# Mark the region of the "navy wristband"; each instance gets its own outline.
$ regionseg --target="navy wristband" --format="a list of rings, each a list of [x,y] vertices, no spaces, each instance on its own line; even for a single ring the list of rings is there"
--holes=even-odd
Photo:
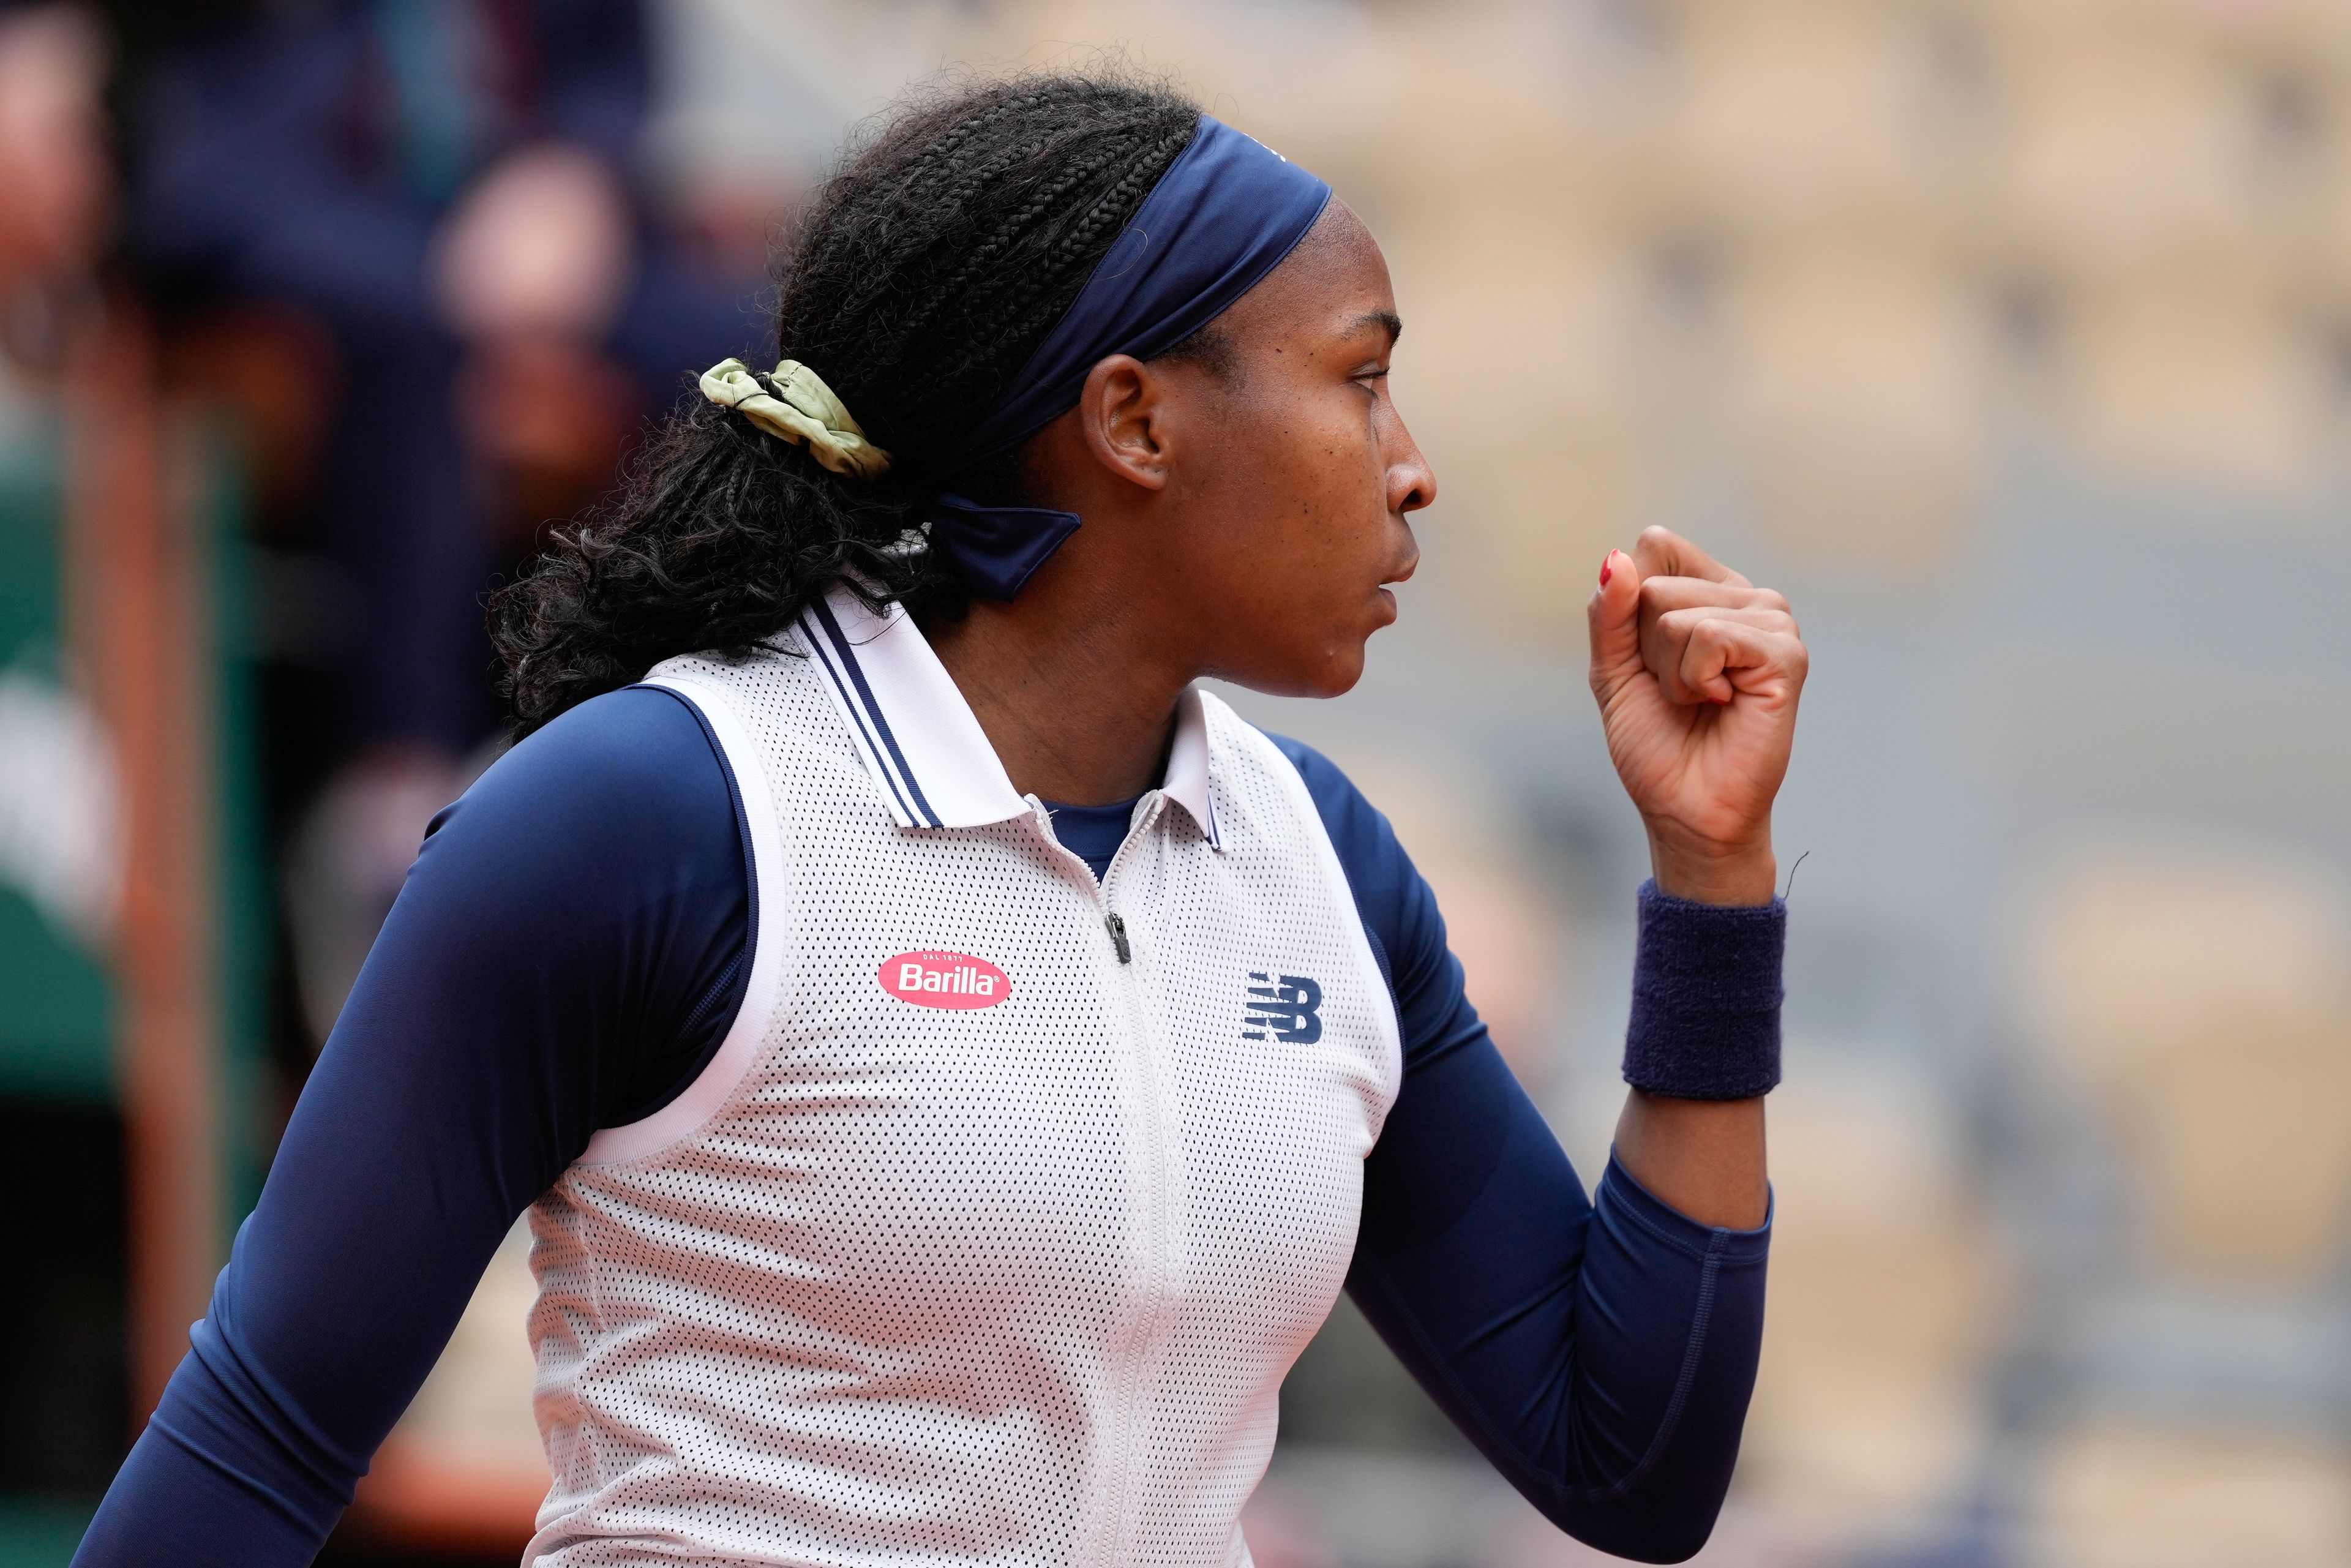
[[[1650,1093],[1688,1099],[1733,1100],[1763,1094],[1781,1079],[1781,1019],[1786,904],[1777,898],[1761,906],[1718,906],[1663,895],[1653,882],[1644,883],[1638,896],[1638,937],[1623,1075],[1628,1083]]]

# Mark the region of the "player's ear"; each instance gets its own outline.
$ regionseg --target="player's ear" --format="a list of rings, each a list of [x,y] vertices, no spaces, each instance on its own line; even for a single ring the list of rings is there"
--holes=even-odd
[[[1089,452],[1105,469],[1141,487],[1158,491],[1167,485],[1170,461],[1166,378],[1138,359],[1123,354],[1105,357],[1091,370],[1076,409]]]

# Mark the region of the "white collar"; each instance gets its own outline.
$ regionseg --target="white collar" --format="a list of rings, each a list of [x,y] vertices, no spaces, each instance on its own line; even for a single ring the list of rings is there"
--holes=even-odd
[[[910,616],[894,602],[877,616],[847,589],[838,588],[802,613],[800,636],[899,825],[909,828],[969,828],[1005,821],[1031,811],[1031,803],[1016,790],[970,706]],[[1191,687],[1180,698],[1163,792],[1188,813],[1212,845],[1219,845],[1209,787],[1210,746],[1201,693]]]

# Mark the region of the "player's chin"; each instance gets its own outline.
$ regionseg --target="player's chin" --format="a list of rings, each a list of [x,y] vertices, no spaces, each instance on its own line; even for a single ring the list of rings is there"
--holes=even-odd
[[[1360,682],[1364,667],[1364,644],[1373,628],[1367,627],[1310,641],[1302,640],[1290,644],[1280,657],[1257,661],[1248,669],[1217,672],[1247,687],[1271,695],[1321,699],[1343,695]]]
[[[1333,697],[1344,695],[1359,683],[1365,668],[1366,644],[1371,634],[1395,619],[1392,610],[1386,619],[1363,629],[1359,633],[1334,638],[1324,649],[1322,657],[1317,661],[1311,676],[1300,695],[1319,697]]]

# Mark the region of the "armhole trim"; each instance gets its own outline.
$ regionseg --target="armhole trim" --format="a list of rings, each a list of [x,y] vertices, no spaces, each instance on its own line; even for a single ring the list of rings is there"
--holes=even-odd
[[[1401,995],[1395,974],[1393,957],[1373,922],[1351,873],[1347,871],[1345,856],[1338,852],[1329,821],[1297,761],[1280,739],[1254,726],[1249,726],[1262,740],[1270,745],[1305,789],[1312,813],[1322,828],[1324,839],[1330,843],[1333,858],[1337,860],[1376,967],[1390,998],[1401,1049],[1403,1025]]]
[[[655,1155],[707,1124],[736,1091],[756,1061],[773,1018],[786,956],[781,943],[771,939],[768,925],[770,909],[781,914],[782,870],[777,816],[766,772],[750,736],[724,692],[708,685],[665,676],[651,676],[638,684],[668,691],[690,706],[713,739],[740,806],[749,851],[750,894],[747,939],[750,951],[750,971],[737,1012],[720,1047],[691,1082],[666,1104],[643,1119],[597,1131],[575,1163],[606,1167]]]
[[[1204,702],[1215,702],[1229,732],[1259,749],[1261,759],[1270,754],[1270,763],[1264,762],[1310,826],[1316,854],[1334,891],[1343,895],[1356,937],[1360,963],[1375,986],[1375,994],[1387,997],[1390,1006],[1383,1011],[1387,1044],[1385,1103],[1373,1130],[1374,1144],[1401,1092],[1405,1071],[1400,1008],[1384,946],[1372,931],[1345,866],[1312,793],[1296,762],[1267,735],[1242,720],[1219,700],[1203,693]]]

